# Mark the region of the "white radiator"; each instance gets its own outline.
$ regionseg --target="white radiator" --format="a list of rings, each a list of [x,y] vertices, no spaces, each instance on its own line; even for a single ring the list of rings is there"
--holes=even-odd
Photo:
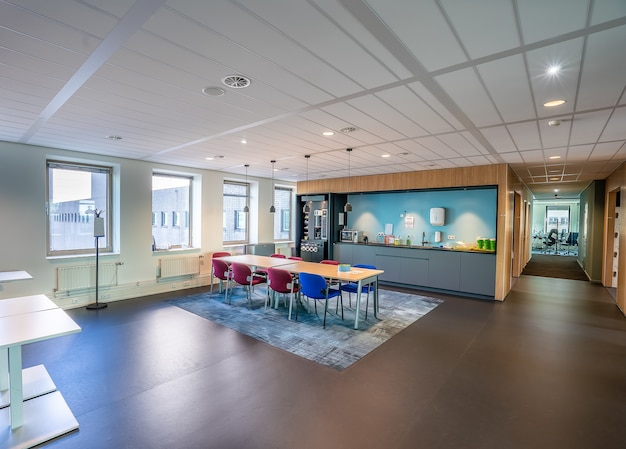
[[[85,265],[62,267],[57,267],[57,291],[71,291],[91,288],[95,288],[96,284],[96,267],[94,263],[93,265]],[[99,263],[98,282],[99,286],[103,286],[108,287],[117,285],[117,270],[118,264],[114,263]]]
[[[198,256],[189,256],[191,257],[171,258],[166,258],[160,259],[160,277],[163,278],[187,275],[198,275],[200,271],[200,260]]]

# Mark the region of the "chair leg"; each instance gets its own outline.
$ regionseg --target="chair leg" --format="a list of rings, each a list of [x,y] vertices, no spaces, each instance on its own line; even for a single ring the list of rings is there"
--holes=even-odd
[[[328,308],[328,292],[326,295],[324,311],[323,326],[324,330],[325,328],[326,320],[326,316]]]

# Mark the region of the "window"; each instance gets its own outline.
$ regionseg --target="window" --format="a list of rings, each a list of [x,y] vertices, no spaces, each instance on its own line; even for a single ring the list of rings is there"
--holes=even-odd
[[[249,190],[249,184],[231,181],[225,181],[223,187],[223,243],[248,243],[248,222],[249,218],[247,213],[243,212],[244,208],[248,202]]]
[[[554,229],[559,234],[565,234],[569,232],[570,208],[569,206],[546,206],[546,213],[545,232],[547,233]]]
[[[98,239],[99,251],[112,252],[111,215],[112,167],[108,167],[84,164],[47,161],[47,256],[78,255],[95,253],[94,220],[96,210],[104,220],[104,237]]]
[[[274,187],[274,203],[277,211],[274,217],[274,240],[291,240],[291,212],[293,192],[292,188],[282,187]]]
[[[159,211],[160,223],[152,228],[155,250],[165,250],[175,248],[184,248],[191,247],[191,231],[188,218],[191,210],[191,190],[192,178],[187,176],[158,173],[153,173],[152,180],[152,210]],[[181,223],[181,216],[186,217],[185,224]]]

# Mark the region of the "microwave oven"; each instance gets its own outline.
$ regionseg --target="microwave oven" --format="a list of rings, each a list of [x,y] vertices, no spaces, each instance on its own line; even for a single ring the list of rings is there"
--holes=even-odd
[[[363,235],[362,231],[352,230],[341,230],[340,233],[340,238],[341,242],[346,242],[359,243],[363,241]]]

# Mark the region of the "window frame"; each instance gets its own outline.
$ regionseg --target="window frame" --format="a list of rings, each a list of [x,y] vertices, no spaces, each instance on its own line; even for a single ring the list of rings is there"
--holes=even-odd
[[[225,240],[224,235],[227,231],[226,228],[228,220],[228,212],[226,209],[226,199],[234,197],[244,199],[244,205],[249,204],[250,198],[250,183],[246,182],[224,179],[222,188],[223,200],[223,230],[222,234],[223,245],[237,245],[249,243],[250,235],[250,213],[243,212],[243,208],[240,210],[233,210],[233,232],[238,231],[245,231],[245,238],[241,240]],[[224,190],[226,185],[242,186],[245,187],[245,195],[241,195],[227,194]],[[240,221],[242,216],[245,216],[245,227],[240,227]]]
[[[275,214],[273,226],[273,239],[278,242],[291,241],[293,240],[293,225],[292,221],[295,193],[295,189],[290,186],[285,186],[275,185],[273,191],[272,204],[277,204],[276,197],[276,191],[285,192],[289,192],[288,208],[285,208],[283,204],[278,205],[277,210],[280,212]],[[279,235],[286,232],[289,234],[286,238]]]
[[[154,182],[154,177],[178,179],[188,181],[188,200],[187,209],[184,215],[175,210],[160,210],[156,212],[159,219],[153,227],[162,228],[168,228],[180,230],[183,229],[188,230],[188,240],[185,242],[177,242],[171,245],[167,245],[167,249],[158,239],[156,240],[162,247],[156,247],[152,250],[160,252],[182,248],[194,248],[193,223],[193,217],[194,199],[193,194],[194,188],[195,176],[191,174],[185,173],[172,172],[154,169],[151,175],[152,182]],[[154,189],[151,189],[151,195],[152,209],[155,210],[154,197]],[[184,226],[181,223],[184,216],[185,221]],[[158,233],[158,229],[152,231]]]
[[[115,170],[113,166],[97,163],[67,161],[51,158],[46,160],[46,235],[46,256],[53,258],[58,257],[91,255],[96,253],[95,248],[96,241],[93,235],[93,224],[95,216],[93,209],[89,206],[91,213],[87,212],[90,216],[78,212],[68,213],[62,213],[63,216],[70,216],[78,218],[77,222],[85,224],[90,223],[92,227],[91,235],[94,239],[91,247],[68,249],[51,249],[52,237],[51,223],[54,192],[52,188],[53,179],[50,171],[57,169],[106,175],[105,190],[105,205],[103,209],[98,209],[100,217],[104,219],[105,231],[104,236],[97,239],[99,253],[112,253],[114,240],[113,215],[113,182]],[[89,198],[88,202],[94,202]]]

